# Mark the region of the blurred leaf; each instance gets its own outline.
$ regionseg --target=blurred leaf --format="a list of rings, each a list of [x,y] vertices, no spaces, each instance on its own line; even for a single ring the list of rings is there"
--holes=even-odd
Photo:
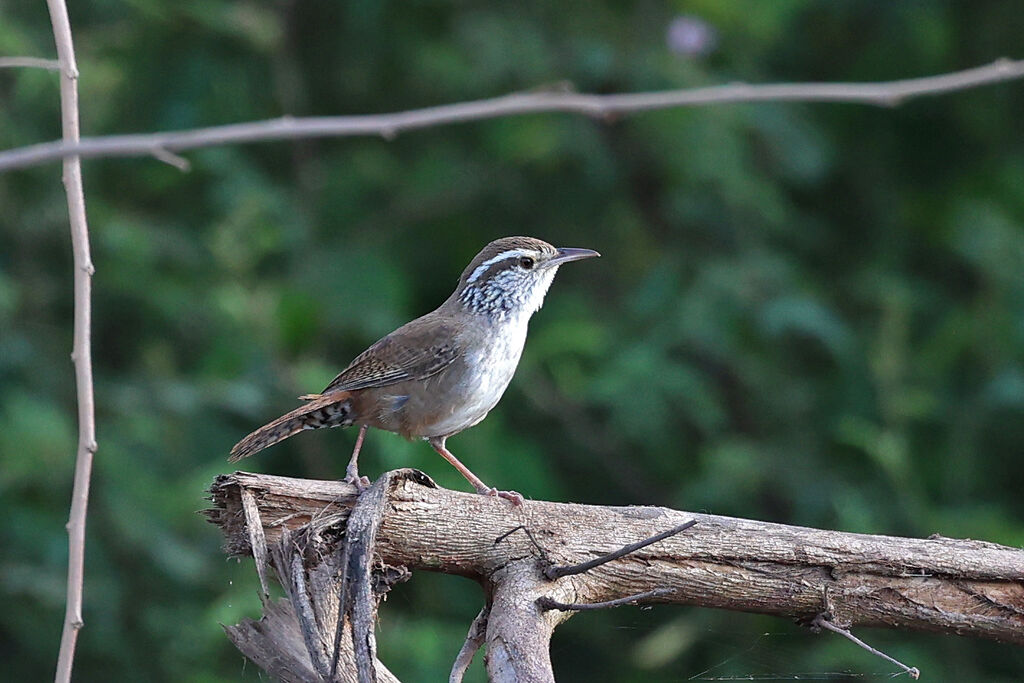
[[[766,333],[774,338],[789,334],[807,337],[821,344],[837,361],[842,359],[849,354],[851,341],[849,332],[840,318],[817,302],[806,298],[787,297],[774,300],[764,307],[761,314],[761,323]]]

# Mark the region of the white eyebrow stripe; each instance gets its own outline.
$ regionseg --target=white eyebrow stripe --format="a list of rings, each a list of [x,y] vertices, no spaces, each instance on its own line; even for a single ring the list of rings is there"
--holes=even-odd
[[[498,255],[489,259],[476,268],[467,280],[467,284],[473,283],[492,265],[498,262],[509,258],[516,257],[516,258],[528,255],[524,250],[518,249],[506,251]]]

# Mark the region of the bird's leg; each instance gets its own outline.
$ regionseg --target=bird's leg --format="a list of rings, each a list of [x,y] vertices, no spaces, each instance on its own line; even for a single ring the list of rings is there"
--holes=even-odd
[[[358,458],[368,426],[362,425],[359,432],[350,460],[346,468],[346,474],[344,481],[355,486],[361,490],[369,486],[370,482],[366,476],[360,477],[357,464]]]
[[[510,501],[515,505],[520,505],[523,501],[523,495],[513,491],[502,491],[488,486],[454,456],[445,446],[446,437],[436,437],[428,440],[430,444],[435,450],[439,454],[458,470],[474,487],[478,494],[504,498]]]

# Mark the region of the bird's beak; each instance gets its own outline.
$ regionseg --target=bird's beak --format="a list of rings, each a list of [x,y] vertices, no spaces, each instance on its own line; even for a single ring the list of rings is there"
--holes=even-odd
[[[545,265],[549,267],[557,266],[567,262],[601,256],[598,252],[590,249],[578,248],[558,248],[556,256],[547,261]]]

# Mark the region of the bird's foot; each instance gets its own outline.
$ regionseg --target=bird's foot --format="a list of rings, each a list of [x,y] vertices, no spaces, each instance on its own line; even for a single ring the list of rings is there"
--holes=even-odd
[[[477,489],[477,493],[483,495],[487,496],[503,498],[510,501],[513,505],[518,506],[522,504],[524,497],[516,491],[504,491],[485,486]]]
[[[346,470],[346,475],[343,480],[346,483],[355,486],[359,492],[361,492],[370,486],[371,483],[368,477],[359,475],[357,470],[350,468]]]

